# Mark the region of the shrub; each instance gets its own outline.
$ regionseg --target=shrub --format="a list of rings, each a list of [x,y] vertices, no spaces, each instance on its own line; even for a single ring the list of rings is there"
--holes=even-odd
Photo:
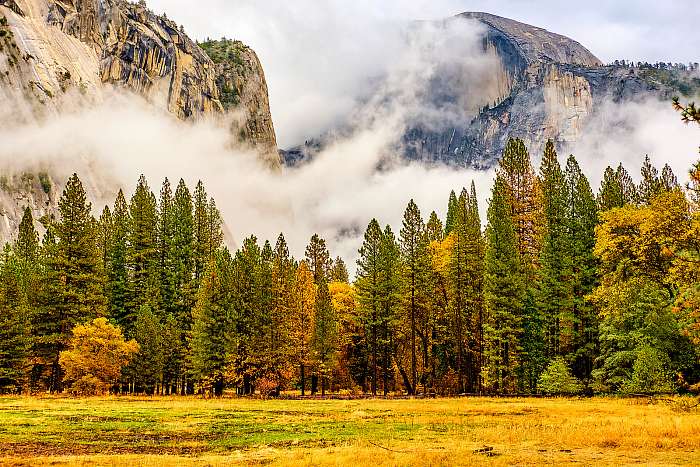
[[[653,394],[674,392],[676,388],[669,370],[670,359],[666,354],[649,346],[643,346],[638,350],[631,377],[622,385],[622,392],[630,394]]]
[[[71,393],[83,395],[96,395],[105,393],[109,387],[117,381],[121,374],[122,369],[139,350],[138,344],[133,340],[126,342],[120,329],[112,325],[104,318],[98,318],[90,323],[76,326],[73,330],[73,336],[69,344],[68,349],[60,353],[60,364],[65,373],[65,381],[71,383]]]
[[[583,385],[577,378],[572,375],[566,362],[561,356],[554,359],[540,376],[538,382],[538,390],[544,394],[551,395],[569,395],[578,394],[583,391]]]

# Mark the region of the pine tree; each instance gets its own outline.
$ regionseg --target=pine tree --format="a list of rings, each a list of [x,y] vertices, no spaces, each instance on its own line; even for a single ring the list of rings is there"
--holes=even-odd
[[[112,235],[108,256],[109,267],[107,271],[108,308],[110,317],[122,327],[129,320],[129,290],[130,284],[129,271],[127,263],[131,225],[131,218],[127,204],[121,189],[116,198],[112,218]]]
[[[165,312],[171,313],[175,311],[173,304],[175,299],[174,282],[175,267],[173,254],[174,228],[174,219],[173,198],[172,189],[168,178],[165,178],[161,188],[158,206],[157,244],[158,256],[159,294],[161,301],[159,308]]]
[[[59,354],[66,346],[71,337],[71,331],[75,324],[104,315],[105,311],[105,301],[99,254],[97,246],[96,221],[91,214],[91,205],[87,201],[84,189],[77,175],[73,174],[69,179],[59,202],[60,221],[49,230],[49,238],[45,238],[45,258],[44,275],[42,279],[43,289],[40,293],[39,305],[40,309],[35,319],[39,322],[37,326],[36,341],[41,348],[40,352],[46,365],[50,365],[49,388],[53,391],[61,389],[62,370],[59,365]],[[55,230],[58,241],[53,243],[53,230]]]
[[[13,250],[19,269],[23,291],[30,307],[36,300],[37,293],[39,286],[38,280],[40,245],[39,240],[39,236],[34,226],[33,217],[30,209],[27,207],[24,211],[22,219],[19,226],[18,236],[13,246]]]
[[[167,309],[176,321],[180,335],[179,342],[170,344],[168,348],[181,349],[181,353],[173,353],[168,357],[171,361],[166,364],[169,368],[176,368],[177,379],[181,382],[185,376],[186,368],[185,356],[187,352],[190,332],[192,328],[192,310],[195,304],[196,292],[194,281],[194,226],[192,200],[189,190],[181,178],[176,189],[172,207],[172,241],[169,252],[170,260],[168,261],[172,270],[172,284],[173,298],[171,306]]]
[[[475,185],[472,180],[470,193],[467,197],[465,217],[465,265],[468,281],[468,291],[464,302],[467,313],[468,325],[469,330],[467,344],[468,355],[467,368],[467,385],[466,390],[470,392],[481,391],[482,385],[480,371],[482,365],[484,344],[483,339],[484,304],[483,290],[484,280],[484,265],[485,245],[482,230]]]
[[[109,280],[111,267],[110,260],[110,252],[112,247],[113,233],[113,223],[112,214],[109,206],[105,206],[98,221],[97,236],[98,256],[99,254],[102,269],[105,277],[105,289],[104,293],[107,300],[109,311],[109,298],[110,294],[109,289]]]
[[[144,392],[150,394],[156,394],[159,387],[162,383],[165,361],[163,327],[158,317],[148,305],[143,305],[137,313],[134,328],[134,337],[140,348],[132,364],[132,370],[138,387]]]
[[[671,191],[675,189],[680,187],[680,185],[677,178],[668,164],[665,164],[662,170],[662,174],[660,180],[661,186],[663,190],[667,191]]]
[[[234,281],[234,296],[235,304],[233,321],[235,333],[233,347],[233,368],[236,374],[239,391],[243,394],[252,394],[255,383],[260,376],[261,364],[260,343],[264,342],[263,317],[264,310],[261,306],[263,292],[261,286],[262,251],[254,235],[244,240],[242,248],[235,254],[233,275]]]
[[[450,234],[454,226],[454,221],[456,213],[458,199],[454,190],[452,190],[449,196],[448,204],[448,208],[446,217],[445,228],[445,236]]]
[[[575,376],[581,379],[589,380],[598,346],[598,318],[595,310],[587,299],[597,283],[597,263],[594,256],[595,238],[595,229],[597,222],[597,214],[596,201],[590,185],[574,157],[570,156],[567,162],[565,177],[567,188],[567,224],[570,237],[570,253],[572,269],[572,303],[574,320],[573,349],[569,356]]]
[[[640,203],[648,204],[652,198],[658,194],[663,188],[662,182],[659,178],[658,170],[651,163],[649,156],[646,154],[641,170],[641,180],[637,191]]]
[[[325,240],[314,233],[306,250],[306,260],[313,275],[317,290],[314,311],[314,331],[312,345],[314,352],[316,371],[312,379],[312,393],[316,392],[318,378],[321,377],[322,393],[325,393],[325,386],[332,367],[335,350],[335,318],[328,289],[328,280],[330,275],[331,261]]]
[[[209,215],[208,196],[200,179],[197,184],[194,192],[193,199],[194,229],[194,265],[195,283],[199,283],[200,278],[201,278],[208,263],[208,259],[212,250],[211,245],[212,242]]]
[[[516,370],[520,364],[520,337],[522,333],[522,311],[526,293],[525,276],[518,249],[518,239],[509,206],[509,189],[507,183],[497,175],[488,212],[487,243],[485,259],[485,271],[484,290],[486,317],[484,325],[485,357],[483,376],[485,386],[498,393],[514,392],[518,384]]]
[[[331,262],[330,255],[326,246],[326,241],[316,234],[314,234],[311,239],[309,244],[306,249],[306,257],[309,267],[313,273],[315,282],[317,286],[323,282],[327,282],[330,274]]]
[[[23,263],[25,259],[21,258],[13,252],[9,245],[6,245],[0,258],[0,390],[5,391],[18,392],[28,389],[29,380],[31,332],[29,319],[30,307],[23,279]],[[28,229],[25,224],[25,236]]]
[[[409,331],[410,367],[410,385],[407,389],[410,394],[415,394],[417,390],[418,377],[417,342],[418,323],[422,315],[428,312],[428,297],[429,289],[427,285],[430,269],[427,237],[425,233],[425,225],[417,206],[412,199],[405,210],[399,242],[401,251],[402,269],[403,297],[405,314],[404,318],[405,324]]]
[[[558,356],[565,355],[572,350],[573,333],[572,298],[571,282],[572,270],[571,258],[569,252],[571,242],[567,222],[567,186],[552,140],[547,142],[543,157],[540,172],[542,183],[545,231],[541,253],[537,297],[537,307],[542,318],[544,344],[544,356],[550,360]],[[547,363],[533,355],[530,388],[534,389],[540,373]],[[531,337],[537,340],[537,335]]]
[[[611,167],[607,167],[605,171],[599,192],[597,201],[599,210],[604,212],[614,208],[622,207],[624,204],[624,200],[620,184],[615,172]]]
[[[632,178],[620,162],[616,171],[616,176],[619,182],[622,198],[623,205],[632,204],[637,204],[639,201],[639,194],[636,186]]]
[[[337,327],[335,314],[332,306],[328,283],[324,280],[316,286],[318,286],[314,312],[314,330],[312,342],[314,353],[316,369],[317,373],[321,380],[321,393],[324,397],[329,377],[334,367],[334,360],[336,352]]]
[[[276,373],[275,377],[281,382],[282,374],[288,374],[290,363],[288,359],[291,351],[290,344],[290,323],[289,319],[294,312],[295,267],[294,260],[291,256],[284,235],[280,233],[276,242],[272,257],[271,272],[271,285],[272,301],[270,309],[269,346],[269,366],[275,369]]]
[[[210,263],[197,296],[197,303],[193,313],[193,324],[191,342],[191,370],[193,377],[205,387],[211,387],[214,396],[221,396],[224,388],[224,377],[228,354],[231,344],[229,340],[229,331],[232,321],[234,299],[231,294],[233,290],[231,282],[232,278],[231,257],[226,249],[217,254]]]
[[[426,225],[426,232],[429,242],[440,242],[444,239],[445,235],[442,223],[435,211],[432,211],[430,215],[429,219]]]
[[[130,275],[129,290],[129,298],[127,306],[127,312],[120,324],[127,339],[132,339],[136,313],[144,305],[148,305],[152,308],[156,308],[160,302],[158,295],[160,277],[157,270],[158,260],[157,225],[158,227],[156,200],[154,195],[151,191],[143,174],[139,179],[135,192],[131,199],[129,206],[129,213],[131,221],[127,254],[127,262]]]
[[[331,282],[340,282],[349,283],[349,274],[345,263],[339,255],[333,262],[332,268],[330,274],[330,278]]]
[[[382,384],[384,396],[388,394],[390,380],[393,372],[391,363],[394,344],[394,337],[397,318],[397,310],[400,306],[402,287],[400,274],[401,268],[400,247],[390,226],[387,225],[382,233],[379,248],[379,269],[378,274],[379,280],[378,297],[379,301],[378,306],[377,326],[378,336],[377,340],[378,346],[378,351],[381,356]]]
[[[365,331],[365,343],[368,348],[371,359],[370,363],[371,391],[373,395],[377,395],[380,346],[379,338],[382,286],[381,282],[382,262],[382,232],[377,219],[372,219],[365,232],[363,245],[359,250],[360,257],[357,261],[357,278],[355,283],[357,289],[360,315]]]
[[[530,160],[530,156],[523,141],[519,139],[510,139],[507,144],[497,170],[497,174],[505,184],[507,199],[510,209],[510,214],[515,228],[519,254],[523,265],[531,279],[534,274],[534,270],[540,253],[541,243],[542,218],[541,207],[541,189]]]
[[[39,243],[39,236],[35,228],[32,213],[30,207],[25,207],[22,218],[19,226],[18,235],[13,247],[14,253],[19,261],[23,271],[27,271],[33,268],[37,262],[40,244]]]

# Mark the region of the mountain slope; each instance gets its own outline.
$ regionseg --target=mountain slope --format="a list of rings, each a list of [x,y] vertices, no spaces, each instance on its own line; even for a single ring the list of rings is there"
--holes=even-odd
[[[580,43],[561,35],[509,19],[481,12],[462,13],[436,25],[450,35],[450,25],[460,21],[474,22],[479,29],[483,58],[496,60],[497,65],[486,81],[470,84],[479,89],[466,89],[460,84],[469,81],[469,76],[460,75],[474,57],[464,57],[464,68],[450,63],[437,69],[436,75],[424,90],[430,115],[443,115],[428,121],[419,116],[410,119],[398,150],[408,159],[478,168],[488,168],[497,163],[508,139],[514,137],[522,138],[533,152],[539,153],[548,139],[552,139],[562,149],[581,139],[586,125],[607,102],[621,102],[651,98],[669,99],[676,94],[691,96],[700,92],[700,77],[697,73],[664,65],[664,70],[647,64],[606,66]],[[292,165],[303,163],[324,147],[325,138],[321,137],[282,153],[286,163]],[[465,104],[469,104],[456,116],[453,110]],[[449,86],[456,81],[460,86]]]
[[[142,2],[135,4],[120,0],[0,0],[0,16],[5,32],[4,60],[0,60],[0,96],[17,107],[25,119],[42,114],[58,112],[74,101],[89,102],[99,100],[105,85],[114,85],[131,90],[181,119],[194,119],[231,113],[241,114],[239,128],[232,129],[234,137],[256,147],[272,165],[278,164],[274,129],[271,122],[265,77],[260,62],[252,49],[244,47],[241,64],[236,70],[235,80],[239,89],[239,106],[223,106],[220,84],[232,75],[222,63],[215,64],[208,54],[185,34],[184,29],[165,17],[156,15]]]

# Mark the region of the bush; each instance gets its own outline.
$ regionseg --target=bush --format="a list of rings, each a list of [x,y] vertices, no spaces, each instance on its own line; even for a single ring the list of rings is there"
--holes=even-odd
[[[571,373],[566,361],[563,358],[559,357],[554,359],[540,376],[538,382],[538,390],[544,394],[551,395],[572,395],[581,393],[583,390],[583,384],[575,377]]]
[[[83,395],[96,395],[105,393],[108,387],[117,382],[123,368],[139,350],[138,344],[133,340],[126,342],[120,329],[112,325],[104,318],[98,318],[90,323],[83,325],[77,325],[73,330],[73,336],[66,351],[61,351],[59,362],[65,374],[65,380],[71,384],[71,393]]]
[[[630,394],[647,394],[670,393],[676,390],[669,368],[670,360],[668,355],[649,346],[644,346],[638,350],[631,377],[622,385],[622,392]]]

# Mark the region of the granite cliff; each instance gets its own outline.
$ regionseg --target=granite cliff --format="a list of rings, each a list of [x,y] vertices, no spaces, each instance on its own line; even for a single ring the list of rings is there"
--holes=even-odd
[[[122,87],[141,95],[154,105],[164,109],[181,119],[215,118],[230,113],[235,115],[232,133],[237,143],[244,142],[254,147],[273,165],[278,165],[275,135],[271,120],[264,72],[254,51],[241,44],[241,53],[231,58],[224,56],[216,62],[174,22],[149,10],[143,1],[137,4],[119,0],[0,0],[0,54],[5,58],[0,61],[0,98],[14,104],[18,111],[18,118],[31,118],[43,114],[60,112],[68,103],[98,101],[106,84]],[[226,100],[226,86],[233,82],[239,96],[234,106]]]
[[[407,159],[478,168],[488,168],[496,164],[508,139],[512,137],[522,138],[533,152],[540,152],[547,139],[553,139],[561,149],[579,140],[587,123],[606,102],[621,102],[652,97],[670,100],[672,96],[680,94],[690,96],[700,92],[698,74],[670,68],[660,69],[651,66],[605,65],[587,49],[576,41],[543,29],[486,13],[464,13],[441,23],[466,20],[478,24],[484,57],[495,58],[496,65],[487,81],[479,84],[479,93],[471,92],[469,106],[458,115],[454,114],[455,105],[464,102],[464,86],[447,86],[443,83],[460,82],[460,67],[449,67],[439,71],[426,90],[431,108],[439,112],[441,108],[449,109],[442,121],[421,121],[420,117],[410,120],[399,148]],[[294,165],[309,159],[325,145],[324,136],[282,153],[287,164]]]
[[[166,17],[154,14],[143,1],[136,3],[119,0],[0,0],[0,102],[5,118],[0,124],[20,124],[100,102],[110,87],[125,89],[142,97],[152,105],[182,120],[215,119],[231,126],[231,145],[249,145],[271,167],[281,166],[269,107],[268,92],[263,69],[254,51],[240,42],[223,40],[199,44],[188,37],[183,28]],[[14,172],[7,167],[0,167],[0,245],[15,234],[25,206],[30,206],[36,220],[55,215],[63,177],[55,172]],[[80,174],[92,198],[99,199],[104,180],[101,173]]]

